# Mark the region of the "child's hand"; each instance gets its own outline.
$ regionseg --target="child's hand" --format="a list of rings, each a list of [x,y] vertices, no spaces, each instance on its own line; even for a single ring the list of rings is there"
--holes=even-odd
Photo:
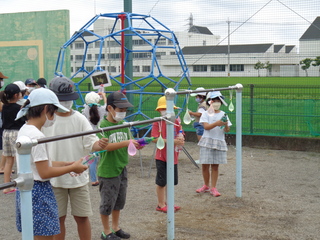
[[[106,93],[104,92],[98,92],[97,94],[102,96],[106,96]]]
[[[132,142],[138,150],[140,146],[140,144],[136,141],[138,140],[133,139],[129,140],[128,141],[128,147],[131,140]]]
[[[174,145],[179,146],[184,146],[185,141],[184,137],[179,137],[175,139],[174,140]]]
[[[108,143],[108,138],[101,138],[98,142],[99,147],[101,147],[101,149],[105,149],[107,147]]]
[[[219,120],[215,122],[216,126],[227,126],[228,122],[224,122],[220,120]]]
[[[80,159],[72,163],[73,171],[74,172],[78,174],[79,174],[86,170],[87,168],[88,170],[88,166],[83,164],[82,165],[83,159],[83,158]]]

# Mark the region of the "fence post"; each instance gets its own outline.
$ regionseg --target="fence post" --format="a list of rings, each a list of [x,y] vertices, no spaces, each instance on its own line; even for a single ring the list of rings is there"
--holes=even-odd
[[[254,104],[254,84],[250,84],[250,110],[249,108],[250,116],[250,134],[253,134],[253,120]]]

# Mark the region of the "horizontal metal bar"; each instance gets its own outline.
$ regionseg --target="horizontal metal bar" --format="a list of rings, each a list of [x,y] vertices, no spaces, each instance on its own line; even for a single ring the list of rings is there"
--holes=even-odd
[[[157,117],[155,118],[146,120],[131,122],[124,122],[123,124],[109,127],[102,128],[100,129],[87,131],[71,134],[61,135],[57,136],[49,137],[38,139],[38,144],[50,142],[60,140],[77,137],[87,135],[104,132],[107,131],[112,130],[125,128],[138,125],[142,125],[151,123],[163,120],[164,119],[168,119],[165,117]],[[16,145],[18,149],[21,145],[18,141]]]
[[[236,85],[235,85],[233,86],[232,86],[221,88],[206,89],[200,90],[188,90],[176,92],[176,94],[187,94],[196,93],[205,92],[218,91],[229,90],[234,89],[238,89],[240,88]]]
[[[0,190],[1,190],[12,187],[16,187],[17,183],[14,181],[12,182],[11,182],[0,184]]]

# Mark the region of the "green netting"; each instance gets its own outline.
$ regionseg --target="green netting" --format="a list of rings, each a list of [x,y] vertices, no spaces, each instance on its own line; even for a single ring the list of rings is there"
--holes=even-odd
[[[242,112],[243,110],[242,123],[243,127],[242,130],[244,135],[290,136],[299,137],[316,137],[320,135],[320,90],[319,86],[282,86],[254,85],[244,85],[242,96]],[[142,112],[151,118],[159,116],[155,110],[159,96],[160,95],[144,94],[142,98]],[[235,134],[236,116],[235,111],[230,112],[227,107],[223,106],[220,108],[227,113],[233,125],[231,129],[230,133]],[[197,103],[195,102],[194,98],[190,97],[188,106],[190,110],[195,111],[197,107]],[[185,95],[178,95],[176,103],[176,106],[182,106],[185,99]],[[149,86],[148,91],[161,93],[165,90],[156,86]],[[192,124],[188,125],[183,124],[184,131],[194,131]],[[229,91],[221,92],[225,97],[226,102],[230,104]],[[139,96],[135,94],[134,99],[135,110],[139,103]],[[118,86],[113,86],[107,91],[115,91],[119,90]],[[233,103],[236,108],[236,93],[233,91]],[[212,85],[203,85],[201,86],[209,89],[213,88]],[[139,116],[133,120],[142,120],[146,118]],[[227,87],[222,85],[214,85],[215,88]],[[184,109],[180,115],[182,120],[185,112]],[[85,86],[86,90],[90,90],[90,86]],[[181,89],[187,88],[187,86],[181,86]],[[194,85],[192,89],[199,87]]]

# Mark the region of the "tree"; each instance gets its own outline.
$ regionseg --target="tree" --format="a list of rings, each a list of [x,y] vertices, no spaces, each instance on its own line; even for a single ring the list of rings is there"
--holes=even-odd
[[[272,67],[272,66],[268,60],[266,63],[265,61],[264,67],[267,71],[266,76],[268,76],[268,74],[270,71]]]
[[[254,69],[257,70],[258,70],[258,77],[260,77],[260,69],[263,69],[264,67],[264,63],[262,63],[259,61],[254,65]]]
[[[301,69],[305,71],[306,73],[306,77],[308,77],[308,72],[306,71],[310,68],[312,61],[313,63],[313,59],[309,58],[305,58],[307,59],[304,59],[300,61]]]
[[[320,60],[320,56],[318,56],[314,59],[313,60],[314,63],[311,64],[316,67],[319,66],[320,66]],[[319,77],[320,75],[320,67],[319,68]]]

